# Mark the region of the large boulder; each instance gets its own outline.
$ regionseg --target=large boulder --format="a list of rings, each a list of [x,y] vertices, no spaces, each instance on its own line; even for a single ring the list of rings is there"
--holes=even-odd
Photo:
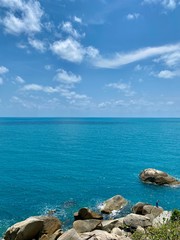
[[[150,168],[142,171],[139,176],[141,180],[145,183],[150,183],[160,185],[180,185],[180,181],[176,179],[168,174],[162,171]]]
[[[19,222],[8,228],[5,234],[4,239],[7,240],[30,240],[36,238],[42,230],[43,226],[43,221],[34,217],[31,217],[23,221]]]
[[[117,195],[109,199],[104,202],[101,208],[101,212],[104,213],[108,214],[113,213],[111,212],[115,210],[119,210],[122,209],[126,204],[127,206],[127,200],[120,195]]]
[[[156,207],[146,203],[139,202],[132,207],[132,212],[136,214],[143,215],[151,214],[153,218],[157,217],[159,215],[163,212],[163,208],[159,207]]]
[[[150,218],[146,216],[138,215],[140,214],[136,214],[130,213],[132,214],[127,214],[129,215],[125,216],[123,221],[126,226],[133,228],[138,228],[136,227],[140,226],[144,228],[145,227],[152,226],[152,223]]]
[[[37,216],[35,217],[31,217],[21,222],[19,222],[15,224],[9,228],[7,230],[4,237],[5,240],[22,240],[41,239],[50,238],[51,235],[59,229],[60,229],[61,225],[61,223],[58,218],[51,216]]]
[[[87,220],[78,220],[73,223],[73,228],[79,233],[90,232],[96,229],[100,229],[102,225],[101,224],[101,220],[91,219]]]
[[[122,235],[123,236],[120,236],[116,234],[112,233],[109,233],[105,231],[101,230],[94,230],[94,231],[81,234],[80,235],[82,240],[88,240],[86,239],[95,240],[131,240],[130,238]]]
[[[94,219],[98,219],[100,220],[104,218],[99,214],[87,208],[81,208],[78,212],[74,213],[74,218],[75,220],[79,220]]]

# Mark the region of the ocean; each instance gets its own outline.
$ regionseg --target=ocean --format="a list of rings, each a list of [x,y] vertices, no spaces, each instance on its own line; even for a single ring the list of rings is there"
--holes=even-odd
[[[154,168],[165,171],[179,179],[180,177],[180,119],[174,118],[0,118],[0,236],[2,236],[7,227],[30,216],[45,214],[51,209],[57,209],[55,214],[64,224],[64,228],[71,226],[73,219],[73,213],[82,207],[87,207],[97,210],[103,201],[115,195],[119,194],[125,197],[129,202],[128,206],[123,212],[117,214],[124,214],[128,212],[132,205],[140,201],[154,204],[159,199],[159,205],[168,210],[176,208],[180,208],[180,188],[166,187],[161,187],[153,185],[142,184],[138,176],[141,171],[146,168]]]

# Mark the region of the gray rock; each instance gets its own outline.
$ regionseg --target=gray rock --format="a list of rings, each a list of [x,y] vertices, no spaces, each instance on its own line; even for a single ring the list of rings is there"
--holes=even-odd
[[[103,220],[102,223],[102,230],[106,231],[110,233],[111,232],[113,228],[117,227],[119,228],[123,228],[124,226],[123,219],[125,218],[118,218],[120,219],[108,220]]]
[[[112,229],[111,233],[116,235],[121,236],[123,235],[123,231],[119,228],[116,227]]]
[[[80,237],[81,235],[82,240],[88,240],[86,239],[95,240],[132,240],[128,237],[124,236],[120,236],[116,234],[110,233],[106,233],[108,232],[100,230],[96,230],[91,232],[81,234]]]
[[[32,239],[37,237],[42,230],[43,226],[43,221],[38,219],[35,217],[31,217],[21,222],[19,222],[15,224],[9,228],[7,230],[4,237],[5,240],[15,240],[13,239],[20,240],[27,240]]]
[[[51,235],[61,228],[62,224],[59,219],[53,216],[39,216],[36,218],[42,221],[43,221],[43,227],[41,231],[41,234],[45,234],[49,236]]]
[[[82,240],[82,239],[75,230],[75,228],[74,230],[73,228],[63,233],[57,240]]]
[[[129,227],[136,228],[139,226],[143,227],[143,228],[145,227],[152,226],[152,223],[149,217],[144,216],[136,214],[130,213],[132,214],[128,214],[126,217],[125,216],[123,221],[125,225]]]
[[[163,212],[163,209],[160,207],[156,207],[146,203],[139,202],[133,206],[132,211],[133,213],[143,215],[151,214],[153,218],[157,217],[159,214]]]
[[[104,202],[102,207],[101,208],[101,212],[104,213],[109,214],[113,212],[111,211],[118,210],[122,209],[126,204],[127,206],[127,200],[120,195],[117,195],[109,199]]]
[[[73,223],[73,228],[79,233],[90,232],[98,228],[98,229],[102,227],[101,220],[90,219],[88,220],[78,220]]]
[[[180,185],[180,181],[176,179],[168,174],[162,171],[150,168],[142,171],[139,176],[141,180],[145,183],[150,183],[160,185]]]
[[[99,219],[99,220],[103,219],[102,215],[99,214],[87,208],[81,208],[78,212],[74,214],[74,215],[75,220],[79,220],[94,219]]]
[[[144,234],[145,233],[145,229],[143,227],[139,226],[138,226],[136,230],[136,232],[138,232]]]
[[[36,217],[31,217],[21,222],[19,222],[7,229],[4,239],[7,240],[15,240],[13,239],[20,240],[27,240],[37,238],[44,240],[45,240],[47,236],[48,240],[49,238],[56,230],[60,229],[61,225],[61,222],[56,217],[50,216],[34,216]]]

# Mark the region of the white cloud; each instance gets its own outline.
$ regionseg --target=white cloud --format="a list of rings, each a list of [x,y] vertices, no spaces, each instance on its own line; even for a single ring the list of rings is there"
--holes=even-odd
[[[167,54],[165,54],[159,58],[154,60],[156,62],[163,62],[169,67],[175,67],[180,66],[180,50],[178,51]]]
[[[62,25],[62,30],[67,33],[71,35],[71,36],[75,38],[79,38],[84,36],[84,34],[82,34],[82,35],[78,33],[76,29],[74,29],[71,23],[72,22],[63,22]]]
[[[3,85],[4,81],[2,80],[4,79],[0,77],[0,85]]]
[[[25,82],[25,80],[19,76],[17,76],[15,80],[16,80],[17,83],[24,84]]]
[[[160,78],[162,78],[169,79],[174,77],[178,74],[177,73],[167,70],[163,70],[161,71],[156,75]]]
[[[139,18],[140,16],[140,14],[138,13],[131,13],[129,14],[125,17],[129,20],[134,20]]]
[[[25,2],[24,0],[0,0],[0,6],[5,8],[6,10],[5,16],[1,19],[1,23],[4,27],[6,32],[11,34],[18,35],[22,33],[30,34],[41,31],[41,18],[43,14],[43,10],[41,8],[39,1],[35,0],[30,0]]]
[[[76,16],[74,16],[74,21],[81,24],[82,23],[82,19]]]
[[[122,92],[126,95],[124,96],[132,96],[136,93],[131,89],[131,85],[129,84],[128,84],[121,82],[118,82],[114,83],[110,83],[105,86],[108,87],[120,90]]]
[[[97,67],[102,68],[118,68],[124,65],[126,65],[135,62],[150,58],[157,56],[163,56],[166,54],[170,54],[174,53],[178,51],[179,53],[180,49],[180,44],[178,43],[179,44],[169,45],[165,45],[157,47],[150,47],[138,49],[138,50],[126,53],[117,53],[113,56],[110,58],[105,58],[101,56],[100,55],[95,58],[97,59],[93,59],[92,64]]]
[[[10,71],[9,70],[9,69],[3,66],[0,66],[0,74],[4,74]]]
[[[43,53],[43,51],[44,53],[46,49],[45,44],[44,42],[36,39],[29,38],[28,41],[31,46],[37,50]]]
[[[54,88],[50,86],[44,86],[36,84],[28,84],[24,86],[21,90],[26,91],[41,91],[47,93],[54,93],[58,92],[58,88]]]
[[[56,77],[55,75],[55,80],[66,84],[72,84],[77,83],[81,81],[81,77],[80,75],[76,75],[71,72],[68,72],[62,69],[58,69],[57,72]]]
[[[99,57],[99,50],[91,46],[90,46],[85,49],[87,57],[91,58],[89,59],[94,59]]]
[[[169,10],[173,10],[179,5],[180,1],[180,0],[144,0],[143,3],[152,4],[158,4],[162,5],[165,9]]]
[[[75,40],[71,38],[67,38],[66,40],[60,40],[53,43],[50,48],[51,48],[52,52],[59,56],[61,58],[67,60],[71,62],[75,62],[79,63],[83,60],[85,52],[84,48],[83,47],[80,43]]]
[[[20,90],[25,91],[30,91],[39,92],[39,91],[50,94],[58,93],[62,96],[61,97],[65,98],[68,102],[69,103],[73,105],[86,105],[89,103],[90,99],[87,95],[83,94],[79,94],[74,91],[72,91],[66,88],[64,88],[60,86],[53,87],[49,86],[44,86],[36,84],[30,84],[26,85]]]

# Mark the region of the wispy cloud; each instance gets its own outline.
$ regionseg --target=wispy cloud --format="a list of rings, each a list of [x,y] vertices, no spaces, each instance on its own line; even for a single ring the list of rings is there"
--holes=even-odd
[[[119,90],[120,91],[123,93],[124,93],[125,96],[132,96],[136,93],[131,89],[131,87],[130,83],[126,84],[128,83],[118,82],[114,82],[116,83],[110,83],[105,86],[108,87]]]
[[[93,60],[92,64],[97,67],[102,68],[118,68],[124,65],[126,65],[135,62],[150,58],[157,56],[163,56],[166,54],[170,54],[175,53],[178,51],[180,51],[180,44],[178,43],[179,44],[169,45],[165,45],[157,47],[152,47],[142,48],[131,52],[125,53],[117,53],[110,58],[105,58],[100,55],[96,56],[96,59]]]
[[[58,69],[57,72],[57,73],[54,79],[57,81],[61,82],[65,84],[72,84],[77,83],[81,81],[81,77],[80,75],[76,75],[71,72],[68,72],[62,69]]]
[[[50,86],[44,86],[37,84],[28,84],[26,85],[20,90],[25,91],[41,91],[47,93],[55,93],[59,91],[59,88],[57,87],[54,88]]]
[[[59,93],[61,97],[65,98],[68,102],[69,103],[73,105],[86,105],[90,102],[90,98],[86,95],[84,94],[80,94],[74,91],[69,90],[71,89],[64,88],[61,86],[52,87],[50,86],[44,86],[37,84],[29,84],[20,89],[23,91],[40,92],[43,92],[49,94]]]
[[[141,3],[146,4],[158,4],[162,5],[165,9],[169,10],[173,10],[179,5],[180,1],[180,0],[145,0]]]
[[[130,13],[126,16],[127,20],[134,20],[139,18],[140,16],[140,14],[138,13]]]
[[[63,22],[61,27],[62,31],[63,31],[68,34],[75,38],[77,38],[77,39],[85,36],[84,32],[83,34],[81,34],[75,29],[73,27],[71,22]]]
[[[3,66],[0,66],[0,74],[4,74],[10,71],[9,70],[9,69]]]
[[[180,66],[180,48],[179,50],[171,53],[165,54],[158,58],[153,61],[157,63],[162,62],[169,67],[176,67]]]
[[[17,83],[24,84],[25,82],[25,81],[22,77],[18,76],[17,75],[15,79]]]
[[[1,18],[1,19],[0,23],[3,25],[6,32],[11,34],[18,35],[22,33],[30,34],[38,32],[40,32],[42,27],[41,22],[41,18],[43,14],[43,11],[39,2],[40,1],[34,0],[25,1],[21,0],[0,0],[0,7],[5,8],[5,16]]]
[[[28,41],[31,46],[37,50],[43,53],[44,52],[46,51],[45,43],[43,41],[36,39],[29,38]]]

